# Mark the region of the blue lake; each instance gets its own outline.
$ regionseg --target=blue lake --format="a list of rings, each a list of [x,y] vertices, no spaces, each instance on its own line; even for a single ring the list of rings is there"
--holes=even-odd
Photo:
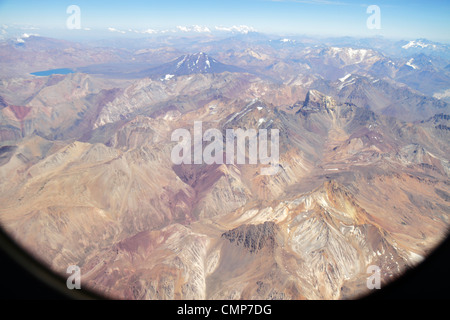
[[[64,68],[60,69],[55,69],[44,71],[37,72],[31,73],[32,75],[39,76],[48,76],[56,74],[60,75],[64,75],[72,73],[75,73],[75,71],[71,69],[67,68]]]

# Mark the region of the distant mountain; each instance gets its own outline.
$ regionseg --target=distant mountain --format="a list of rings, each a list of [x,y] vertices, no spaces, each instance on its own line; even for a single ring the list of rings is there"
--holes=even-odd
[[[401,48],[403,55],[409,55],[413,54],[422,53],[430,55],[434,55],[449,59],[450,58],[450,54],[449,52],[450,46],[445,44],[440,43],[431,41],[426,39],[419,39],[415,40],[407,41],[402,41],[398,43]]]
[[[437,50],[445,48],[447,49],[449,47],[445,45],[435,42],[430,41],[426,39],[418,39],[416,40],[409,41],[409,42],[402,46],[402,49],[407,50],[422,49]]]
[[[395,117],[404,121],[414,121],[427,119],[437,113],[450,112],[450,105],[444,101],[427,96],[411,89],[407,86],[399,84],[389,79],[377,79],[351,74],[349,74],[344,77],[332,82],[316,81],[312,87],[334,97],[339,101],[352,103],[359,107],[369,109],[377,113]]]
[[[444,69],[448,61],[439,57],[421,53],[409,56],[404,64],[400,66],[395,76],[396,81],[406,84],[412,88],[428,95],[432,96],[436,93],[448,89],[448,84],[450,80],[450,74]]]
[[[180,57],[173,61],[151,69],[143,71],[142,74],[152,77],[160,77],[163,79],[169,79],[174,76],[178,76],[196,74],[208,74],[228,72],[246,72],[242,69],[234,66],[224,64],[210,57],[203,52],[192,54],[187,54]]]

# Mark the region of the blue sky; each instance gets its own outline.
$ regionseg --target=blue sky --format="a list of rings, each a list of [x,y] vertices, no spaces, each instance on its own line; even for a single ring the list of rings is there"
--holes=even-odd
[[[450,42],[450,1],[444,0],[421,1],[415,0],[373,0],[373,2],[349,0],[229,0],[222,1],[208,0],[167,0],[163,1],[135,0],[118,1],[90,0],[51,1],[47,0],[0,0],[0,25],[25,25],[34,27],[37,33],[55,32],[59,29],[65,32],[68,15],[65,11],[69,5],[78,5],[81,10],[81,25],[86,33],[112,28],[110,32],[117,30],[127,33],[131,30],[146,30],[150,29],[158,31],[184,26],[199,25],[213,31],[218,27],[247,26],[261,32],[287,35],[292,34],[303,34],[327,36],[371,36],[380,35],[390,38],[401,39],[427,38],[432,40]],[[381,29],[369,30],[366,25],[366,21],[370,15],[366,12],[368,5],[378,5],[381,10]]]

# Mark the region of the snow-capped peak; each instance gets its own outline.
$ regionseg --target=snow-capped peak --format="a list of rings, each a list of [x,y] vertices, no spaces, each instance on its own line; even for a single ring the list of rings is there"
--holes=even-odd
[[[419,67],[413,64],[414,60],[414,58],[412,58],[405,64],[408,66],[414,69],[419,69]]]
[[[417,40],[415,40],[409,41],[409,43],[401,47],[404,49],[417,48],[427,48],[432,47],[430,48],[436,49],[437,48],[436,44],[433,44],[425,40],[421,39]]]
[[[339,78],[340,83],[341,82],[345,82],[350,76],[351,78],[351,74],[347,74],[347,75],[341,78]]]
[[[179,58],[176,65],[175,71],[178,75],[178,72],[186,73],[190,74],[191,73],[209,73],[215,67],[217,67],[218,63],[215,59],[210,58],[206,53],[202,52],[191,54],[187,54]]]

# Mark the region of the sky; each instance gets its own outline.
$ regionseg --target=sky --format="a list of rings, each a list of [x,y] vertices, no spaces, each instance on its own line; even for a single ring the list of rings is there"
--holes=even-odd
[[[231,0],[220,1],[212,0],[166,0],[162,1],[140,0],[128,0],[124,1],[112,0],[61,0],[57,1],[41,0],[0,0],[0,25],[5,30],[12,27],[20,27],[30,33],[45,35],[58,34],[62,35],[71,32],[82,32],[87,35],[104,32],[119,35],[169,32],[211,32],[225,30],[240,32],[255,31],[272,34],[287,35],[338,36],[354,36],[359,37],[382,36],[395,39],[411,39],[424,38],[450,43],[450,0],[369,0],[372,2],[351,0]],[[80,30],[68,30],[66,23],[70,15],[66,11],[71,4],[80,7]],[[374,12],[367,13],[367,8],[371,5],[376,5],[380,10],[377,28],[368,28],[367,21]]]

